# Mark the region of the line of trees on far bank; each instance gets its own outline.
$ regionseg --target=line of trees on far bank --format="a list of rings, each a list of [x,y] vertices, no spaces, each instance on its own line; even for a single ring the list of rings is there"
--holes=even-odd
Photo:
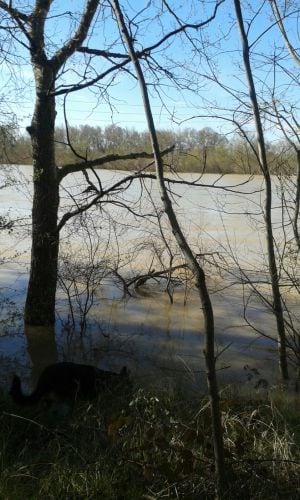
[[[225,135],[221,134],[209,127],[198,130],[193,128],[186,128],[177,132],[166,130],[158,130],[158,136],[162,150],[168,148],[172,144],[176,145],[174,151],[166,161],[168,167],[180,172],[234,173],[259,174],[257,160],[252,149],[245,139],[237,134],[230,139]],[[148,132],[112,125],[103,128],[99,126],[80,125],[69,127],[67,132],[64,126],[58,126],[55,133],[56,155],[58,165],[86,158],[92,160],[102,154],[120,154],[130,151],[151,151]],[[3,163],[18,164],[32,164],[31,140],[29,134],[20,132],[16,126],[0,126],[0,158]],[[296,158],[294,150],[287,142],[279,141],[267,142],[267,153],[271,172],[275,174],[285,173],[292,174],[296,172]],[[112,169],[129,170],[134,170],[144,167],[150,161],[142,158],[117,162],[112,163]]]

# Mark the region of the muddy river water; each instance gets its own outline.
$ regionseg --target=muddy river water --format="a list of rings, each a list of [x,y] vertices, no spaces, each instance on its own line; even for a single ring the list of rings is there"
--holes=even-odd
[[[99,287],[94,291],[93,304],[89,312],[86,330],[81,334],[78,327],[72,328],[68,303],[63,289],[59,287],[57,295],[57,320],[54,329],[24,328],[22,317],[30,258],[30,218],[32,193],[31,166],[14,167],[2,172],[2,185],[6,176],[15,178],[0,193],[0,215],[7,214],[17,220],[13,232],[1,231],[0,238],[2,262],[0,269],[1,284],[0,331],[1,388],[7,387],[14,372],[20,373],[29,385],[44,366],[57,360],[71,360],[93,364],[105,369],[118,370],[125,365],[130,368],[135,378],[165,385],[188,384],[197,390],[205,385],[205,376],[203,356],[203,320],[198,296],[189,284],[175,288],[172,305],[163,285],[151,280],[130,296],[124,297],[122,287],[104,273]],[[223,271],[215,274],[212,265],[205,264],[215,315],[219,377],[222,384],[243,382],[254,385],[262,378],[275,383],[277,375],[276,343],[267,338],[274,335],[274,317],[255,296],[249,300],[249,292],[240,283],[237,261],[253,279],[261,275],[265,265],[265,241],[261,209],[264,196],[262,178],[258,176],[228,175],[221,177],[207,173],[200,178],[195,174],[182,174],[181,179],[191,182],[198,179],[199,187],[182,184],[170,184],[174,206],[185,232],[197,253],[206,253],[208,261],[222,263]],[[137,181],[131,184],[125,193],[115,191],[118,205],[106,204],[67,226],[61,233],[61,252],[66,262],[84,262],[89,254],[95,261],[103,260],[125,277],[131,276],[139,270],[144,272],[159,265],[159,257],[166,262],[166,253],[160,240],[160,230],[152,214],[162,209],[154,181],[148,179],[143,186]],[[73,210],[86,188],[83,176],[77,174],[68,177],[61,190],[62,212]],[[119,181],[127,173],[98,170],[97,174],[103,189]],[[275,181],[273,214],[276,236],[281,241],[282,233],[277,184]],[[179,254],[172,240],[167,222],[162,217],[161,226],[168,244]],[[75,319],[80,318],[81,300],[73,301]],[[263,337],[246,323],[245,316],[250,324],[269,337]],[[292,296],[291,301],[297,307],[297,299]],[[68,283],[67,268],[63,279]],[[126,210],[123,205],[130,205],[131,211]]]

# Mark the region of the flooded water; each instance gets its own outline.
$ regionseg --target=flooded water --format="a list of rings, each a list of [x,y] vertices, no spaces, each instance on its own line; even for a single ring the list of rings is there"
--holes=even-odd
[[[132,295],[124,297],[121,282],[106,273],[108,267],[128,279],[136,274],[169,265],[168,254],[161,242],[161,232],[175,255],[174,263],[180,262],[180,256],[165,218],[161,217],[159,226],[154,215],[162,209],[154,180],[131,183],[125,192],[114,191],[115,205],[109,200],[104,204],[66,226],[61,232],[62,280],[57,295],[57,321],[54,329],[24,328],[22,316],[26,290],[30,257],[30,223],[32,188],[31,183],[32,167],[10,168],[9,174],[15,178],[11,185],[0,191],[0,215],[8,212],[13,219],[17,219],[13,232],[4,231],[0,234],[1,256],[4,260],[1,266],[0,345],[2,388],[9,386],[13,372],[20,373],[28,383],[36,378],[43,367],[57,360],[71,360],[93,364],[105,369],[118,370],[126,364],[137,380],[164,384],[185,383],[204,390],[205,376],[203,353],[203,319],[198,297],[191,283],[175,287],[172,305],[162,283],[151,279],[137,291],[131,289]],[[277,381],[276,343],[254,331],[249,322],[260,332],[275,338],[274,318],[256,297],[249,298],[249,291],[241,285],[241,274],[237,265],[237,260],[250,276],[264,281],[265,251],[264,231],[261,207],[264,196],[261,176],[249,178],[239,175],[228,175],[221,177],[206,173],[197,181],[203,185],[197,187],[180,184],[170,185],[175,209],[184,230],[196,253],[207,254],[204,261],[215,314],[219,377],[222,383],[246,381],[253,386],[260,379],[267,379],[272,383]],[[77,174],[68,177],[61,190],[61,214],[76,207],[86,188],[83,175]],[[86,303],[85,289],[87,277],[82,275],[84,264],[91,260],[98,271],[97,282],[93,282],[93,304]],[[98,170],[102,190],[120,181],[127,173]],[[74,327],[66,294],[66,287],[73,294],[72,277],[78,281],[79,287],[72,300]],[[273,213],[277,240],[281,239],[281,211],[275,207]],[[86,329],[79,331],[84,307],[90,306]],[[180,178],[190,182],[196,181],[197,175],[184,173]],[[274,188],[274,207],[280,205]],[[218,272],[214,272],[214,261],[220,266]]]

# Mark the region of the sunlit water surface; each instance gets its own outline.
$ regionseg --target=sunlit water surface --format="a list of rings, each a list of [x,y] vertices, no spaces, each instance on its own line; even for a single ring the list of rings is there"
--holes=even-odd
[[[57,321],[54,329],[24,328],[22,317],[30,258],[30,220],[32,191],[31,180],[31,167],[17,167],[9,171],[19,182],[0,190],[0,215],[7,213],[18,220],[13,232],[0,234],[1,254],[4,261],[0,268],[2,286],[1,291],[1,326],[0,349],[2,378],[1,387],[6,388],[10,383],[13,372],[20,373],[29,385],[46,365],[57,360],[69,360],[93,364],[105,369],[118,370],[126,364],[130,369],[136,381],[174,385],[178,384],[205,390],[205,371],[203,353],[204,334],[203,319],[198,296],[192,287],[175,289],[172,305],[162,283],[150,281],[130,297],[124,297],[121,288],[104,276],[95,294],[94,303],[89,313],[86,330],[80,334],[78,304],[74,306],[77,327],[72,328],[67,300],[62,290],[57,291]],[[254,387],[262,378],[275,383],[278,376],[276,353],[276,343],[254,331],[245,321],[244,316],[259,331],[276,338],[274,317],[254,296],[245,307],[248,294],[235,281],[239,275],[234,258],[238,257],[241,264],[254,278],[265,265],[265,247],[261,205],[264,196],[261,177],[255,176],[246,183],[248,177],[240,175],[227,175],[222,178],[211,174],[204,174],[199,182],[207,186],[197,187],[178,185],[172,187],[174,207],[196,253],[208,252],[210,259],[224,257],[231,252],[229,275],[211,276],[212,266],[208,267],[208,282],[214,307],[219,376],[221,384],[243,381]],[[117,207],[110,204],[92,212],[92,223],[99,238],[91,237],[97,256],[117,260],[124,276],[132,275],[134,270],[148,270],[152,264],[152,251],[159,240],[159,232],[152,218],[142,219],[136,215],[139,211],[145,214],[153,213],[153,202],[160,208],[160,202],[154,181],[148,180],[141,192],[140,184],[131,184],[127,192],[119,194]],[[79,222],[73,222],[61,234],[61,252],[83,260],[90,249],[86,231],[80,228]],[[68,193],[75,197],[86,189],[82,175],[77,174],[69,177],[61,189],[61,203],[65,211],[73,208]],[[121,172],[97,171],[104,188],[126,175]],[[280,210],[274,209],[273,214],[277,237],[281,238]],[[198,178],[193,174],[186,174],[181,177],[190,181]],[[132,211],[128,212],[122,207],[123,203],[130,204]],[[296,297],[290,297],[294,310],[297,306]],[[163,221],[167,237],[170,237],[167,222]]]

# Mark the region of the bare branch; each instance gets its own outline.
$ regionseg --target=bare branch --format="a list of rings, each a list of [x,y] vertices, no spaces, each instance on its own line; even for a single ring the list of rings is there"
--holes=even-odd
[[[72,54],[78,49],[85,39],[88,33],[88,31],[98,7],[99,1],[97,0],[88,0],[77,29],[73,36],[69,39],[61,49],[53,56],[51,61],[56,69],[57,70],[61,67]]]
[[[155,270],[151,270],[146,274],[144,274],[136,276],[130,280],[127,284],[128,287],[134,285],[134,288],[137,288],[143,285],[149,280],[155,278],[162,278],[169,279],[169,275],[180,269],[185,269],[189,266],[185,263],[182,264],[179,264],[166,269]]]
[[[204,27],[210,23],[216,16],[219,6],[226,0],[221,0],[216,3],[214,10],[212,14],[209,18],[204,21],[197,23],[192,24],[190,23],[182,24],[176,29],[168,33],[153,45],[147,47],[141,51],[136,51],[135,53],[137,58],[141,58],[145,56],[162,45],[167,40],[174,37],[180,33],[185,32],[189,30],[198,30]],[[101,56],[107,58],[111,57],[122,58],[128,58],[128,55],[125,54],[113,53],[97,49],[93,49],[86,47],[80,47],[78,51]]]
[[[0,0],[0,8],[1,8],[8,13],[9,13],[14,20],[21,20],[26,23],[28,24],[29,20],[29,16],[21,12],[17,9],[16,9],[11,6],[11,2],[8,4]]]
[[[52,96],[56,96],[63,95],[67,93],[70,93],[87,88],[97,83],[105,78],[112,73],[122,68],[127,65],[130,61],[130,59],[128,58],[126,59],[120,63],[110,67],[109,69],[100,74],[96,77],[82,84],[73,85],[75,84],[65,86],[65,88],[61,88],[61,90],[57,90],[52,92],[51,93]]]
[[[141,152],[135,152],[137,153],[119,154],[111,154],[107,155],[91,160],[84,161],[84,162],[68,164],[58,169],[58,176],[59,182],[68,174],[77,172],[85,170],[92,167],[98,167],[108,163],[117,161],[126,160],[132,160],[140,158],[151,159],[153,158],[153,153]],[[172,146],[163,151],[161,155],[165,155],[173,151],[175,146],[173,144]]]
[[[291,43],[284,26],[282,17],[279,10],[277,3],[277,0],[269,0],[271,5],[272,10],[279,28],[281,32],[287,47],[292,57],[299,66],[300,64],[300,58],[297,53],[297,51],[293,46]]]
[[[26,15],[11,6],[11,1],[8,6],[7,4],[6,4],[2,1],[0,1],[0,8],[1,8],[5,11],[10,14],[10,15],[29,42],[31,45],[31,38],[28,31],[27,30],[24,25],[29,24],[30,18]],[[19,37],[15,37],[11,32],[12,37],[16,39],[18,43],[19,43],[23,46],[28,50],[31,48],[25,44]]]
[[[77,49],[78,52],[86,53],[88,54],[100,56],[106,58],[106,59],[117,58],[129,59],[127,54],[121,53],[110,52],[105,50],[95,49],[90,48],[88,47],[82,46]]]

